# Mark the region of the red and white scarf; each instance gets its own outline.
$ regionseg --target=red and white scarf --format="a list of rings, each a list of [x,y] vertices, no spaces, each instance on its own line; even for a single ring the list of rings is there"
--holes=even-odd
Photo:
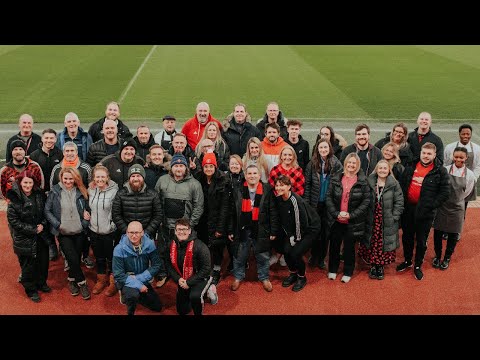
[[[193,249],[194,241],[190,241],[187,245],[186,251],[184,259],[183,270],[183,274],[181,273],[177,263],[178,247],[176,241],[172,241],[170,248],[170,258],[172,265],[177,272],[181,275],[183,279],[188,280],[193,274]]]

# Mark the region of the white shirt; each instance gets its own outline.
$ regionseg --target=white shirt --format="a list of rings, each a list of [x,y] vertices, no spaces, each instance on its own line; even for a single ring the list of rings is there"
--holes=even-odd
[[[457,146],[466,148],[468,152],[471,152],[473,147],[474,158],[473,161],[473,171],[476,179],[478,179],[480,175],[480,146],[474,143],[470,142],[464,145],[459,141],[454,142],[449,144],[445,146],[444,151],[444,165],[449,165],[453,163],[453,151]]]
[[[451,165],[445,166],[446,169],[449,174],[455,176],[460,177],[464,176],[463,175],[464,170],[466,170],[465,179],[466,177],[466,188],[459,200],[463,200],[464,199],[470,194],[473,189],[475,182],[475,176],[473,172],[469,169],[464,166],[461,168],[457,168],[454,163]],[[452,167],[453,167],[452,173],[450,172]]]

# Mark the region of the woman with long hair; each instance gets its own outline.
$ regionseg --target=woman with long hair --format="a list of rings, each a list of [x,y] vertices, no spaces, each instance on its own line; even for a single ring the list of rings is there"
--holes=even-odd
[[[248,140],[247,145],[247,150],[242,160],[243,162],[243,171],[245,172],[246,168],[250,165],[254,164],[259,168],[261,177],[261,181],[265,183],[268,182],[268,166],[267,161],[264,155],[261,141],[257,137],[253,137]]]
[[[28,297],[34,302],[40,302],[40,297],[38,291],[46,292],[51,292],[51,288],[47,285],[49,258],[49,240],[46,231],[47,222],[44,216],[43,210],[45,202],[45,196],[43,191],[33,184],[35,176],[30,170],[25,170],[16,176],[11,189],[7,191],[8,206],[7,211],[7,218],[13,241],[13,246],[14,252],[17,256],[21,267],[21,282]]]
[[[51,234],[57,236],[69,265],[68,275],[69,287],[72,296],[77,296],[80,292],[83,299],[86,300],[90,299],[90,293],[88,288],[86,279],[80,267],[83,241],[85,241],[86,233],[89,224],[90,216],[88,209],[88,194],[87,190],[83,184],[79,171],[72,167],[63,167],[59,173],[60,182],[52,187],[47,199],[45,207],[45,215],[50,225]]]
[[[228,164],[230,156],[230,151],[228,145],[222,137],[221,132],[217,123],[215,122],[209,122],[206,126],[202,139],[208,139],[212,141],[214,145],[213,149],[218,155],[217,161],[219,162],[219,170],[224,171],[228,170]]]
[[[402,174],[405,168],[401,163],[399,152],[399,148],[397,144],[393,142],[387,142],[381,149],[382,154],[384,158],[388,163],[392,171],[393,176],[399,181]]]
[[[110,179],[109,172],[105,166],[98,164],[93,168],[92,175],[92,180],[89,185],[88,189],[90,213],[91,217],[89,226],[92,245],[97,267],[97,280],[92,292],[94,294],[99,294],[108,286],[106,293],[107,297],[115,295],[117,291],[112,277],[110,277],[110,284],[107,273],[112,273],[112,267],[113,249],[116,244],[120,236],[112,219],[112,210],[113,200],[118,190],[118,185]]]
[[[324,138],[329,140],[332,145],[333,150],[333,154],[339,159],[343,150],[347,145],[347,141],[339,134],[334,132],[334,129],[330,126],[322,126],[317,136],[316,143],[320,138]],[[315,147],[312,152],[312,156],[316,151]]]
[[[281,150],[279,156],[279,163],[272,168],[269,175],[269,182],[272,187],[275,187],[274,183],[276,178],[281,175],[285,175],[290,177],[291,182],[292,186],[292,191],[301,196],[302,196],[304,192],[305,180],[303,170],[299,165],[297,161],[297,156],[292,146],[286,144]]]
[[[372,265],[368,276],[372,279],[384,280],[384,266],[395,262],[396,250],[400,246],[399,237],[399,230],[400,220],[404,207],[404,199],[400,184],[392,175],[392,170],[387,160],[380,160],[372,173],[367,179],[368,184],[373,195],[374,199],[371,203],[366,229],[366,235],[363,242],[359,246],[358,254],[366,263]]]
[[[375,143],[375,146],[381,149],[388,143],[392,142],[398,146],[398,152],[401,164],[405,166],[409,164],[413,161],[413,153],[411,152],[410,145],[407,141],[408,139],[408,130],[406,124],[402,122],[394,124],[392,131],[387,133],[386,136]]]
[[[353,274],[355,263],[355,241],[362,240],[365,235],[365,224],[371,199],[370,191],[365,174],[361,170],[361,162],[359,156],[355,153],[350,153],[345,158],[343,172],[336,173],[331,179],[330,186],[327,192],[326,203],[329,227],[331,228],[328,270],[328,277],[331,281],[336,279],[340,261],[340,248],[343,241],[344,247],[344,274],[341,280],[344,284],[350,281]]]
[[[313,240],[311,255],[308,263],[312,266],[317,266],[321,269],[325,269],[325,258],[327,253],[329,238],[329,228],[327,220],[326,201],[326,196],[329,185],[332,176],[343,169],[341,163],[333,153],[333,148],[329,140],[325,138],[319,138],[315,146],[316,150],[313,155],[311,161],[307,164],[305,178],[305,191],[303,197],[317,212],[320,216],[322,224],[319,236]]]

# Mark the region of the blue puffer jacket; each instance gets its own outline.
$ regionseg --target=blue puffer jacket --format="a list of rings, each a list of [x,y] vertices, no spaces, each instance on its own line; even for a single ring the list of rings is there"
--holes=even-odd
[[[162,265],[162,261],[159,256],[154,243],[148,235],[144,234],[141,241],[140,250],[138,253],[135,251],[131,242],[125,233],[121,238],[119,244],[114,248],[112,265],[113,269],[113,273],[117,289],[120,289],[126,286],[140,290],[145,285],[158,273]]]

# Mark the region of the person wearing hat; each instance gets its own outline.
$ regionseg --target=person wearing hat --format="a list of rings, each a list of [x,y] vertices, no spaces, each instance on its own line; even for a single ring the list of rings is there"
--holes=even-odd
[[[43,190],[44,188],[44,175],[38,163],[26,157],[26,152],[27,146],[25,142],[19,139],[16,139],[10,144],[11,152],[11,160],[4,165],[0,170],[0,196],[5,200],[7,191],[11,189],[16,178],[22,171],[30,171],[31,174],[34,181],[35,186]]]
[[[33,125],[34,121],[32,116],[28,114],[22,114],[19,119],[18,126],[20,131],[9,139],[7,143],[6,150],[6,162],[10,162],[12,159],[11,153],[12,151],[11,143],[16,140],[22,140],[26,145],[26,155],[29,155],[33,152],[41,147],[42,140],[40,136],[33,132]]]
[[[162,120],[163,122],[163,129],[154,137],[155,143],[161,145],[163,149],[168,150],[171,146],[174,135],[179,132],[175,127],[176,119],[173,115],[165,115]]]
[[[119,151],[111,155],[106,156],[100,163],[101,164],[108,168],[110,175],[111,179],[117,183],[120,188],[127,182],[129,177],[128,172],[131,166],[135,164],[139,164],[143,166],[145,164],[144,160],[140,157],[136,155],[137,144],[131,137],[130,139],[124,140],[120,143]]]
[[[207,152],[203,155],[201,171],[195,174],[195,176],[202,186],[204,199],[204,210],[199,222],[195,229],[198,235],[198,238],[208,245],[213,259],[213,282],[216,286],[220,280],[220,272],[226,240],[226,225],[228,217],[229,203],[229,193],[230,187],[228,183],[228,179],[224,173],[218,169],[216,155],[212,152]]]
[[[156,190],[147,188],[145,181],[146,174],[142,165],[138,164],[133,164],[128,171],[128,180],[117,193],[113,201],[112,210],[112,219],[116,226],[120,234],[125,234],[131,221],[137,221],[141,223],[145,232],[151,239],[155,239],[157,232],[162,221],[162,206]],[[165,272],[162,258],[162,271]],[[110,285],[114,280],[110,278]]]
[[[185,218],[189,221],[192,228],[196,226],[199,222],[204,209],[204,198],[201,183],[190,174],[187,159],[181,154],[174,154],[170,163],[171,167],[168,175],[161,176],[157,182],[155,189],[159,194],[163,211],[161,233],[158,244],[159,252],[161,257],[166,257],[166,251],[175,235],[175,221],[180,218]],[[161,271],[159,277],[167,275]]]

